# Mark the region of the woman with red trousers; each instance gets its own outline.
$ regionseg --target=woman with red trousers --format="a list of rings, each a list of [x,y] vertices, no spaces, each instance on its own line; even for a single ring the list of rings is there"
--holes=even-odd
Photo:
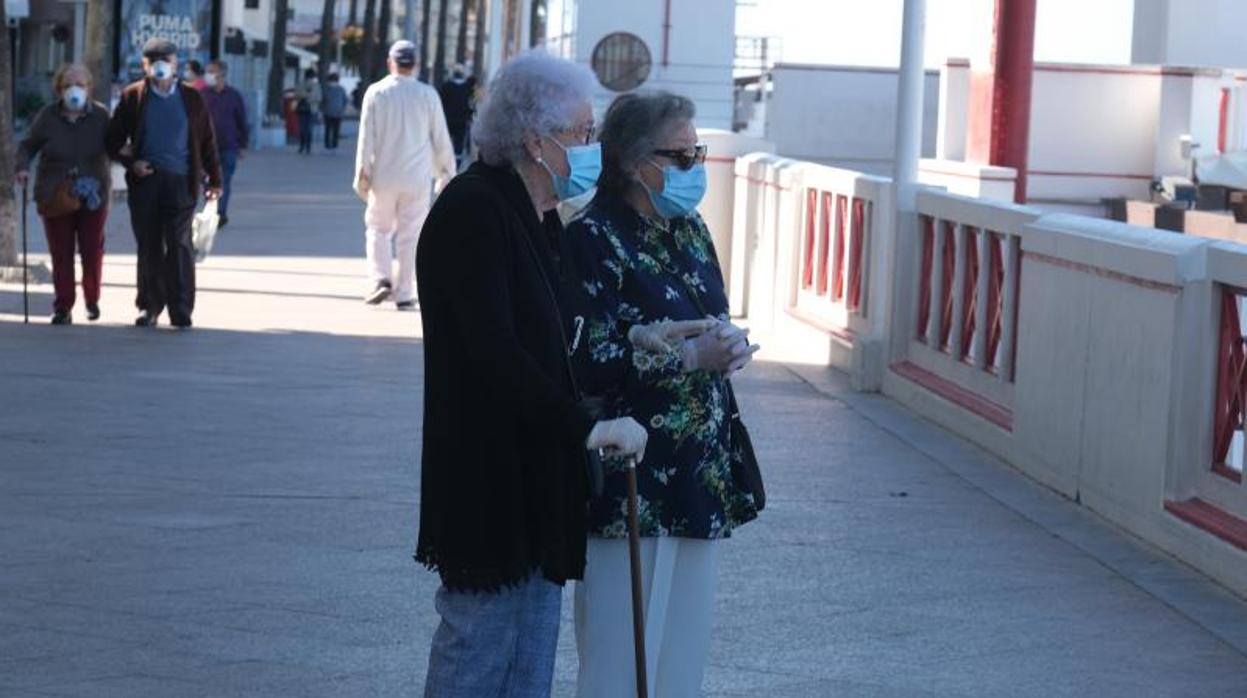
[[[82,286],[89,321],[98,319],[104,244],[104,234],[110,190],[110,163],[105,148],[105,134],[109,120],[107,107],[90,99],[92,76],[83,65],[66,65],[59,70],[53,80],[57,101],[45,107],[38,113],[18,150],[17,180],[24,187],[29,180],[28,167],[37,155],[39,163],[34,181],[34,198],[42,218],[52,262],[55,297],[52,324],[64,325],[73,323],[71,313],[76,300],[74,253],[76,247],[81,257],[83,270]]]

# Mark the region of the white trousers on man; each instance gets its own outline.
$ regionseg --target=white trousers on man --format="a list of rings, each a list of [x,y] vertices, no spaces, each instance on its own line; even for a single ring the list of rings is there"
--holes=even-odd
[[[663,537],[641,539],[642,588],[645,611],[645,637],[649,694],[655,698],[686,698],[700,695],[700,689],[709,653],[719,553],[718,541]],[[627,540],[590,538],[584,580],[576,584],[574,600],[576,638],[580,663],[577,687],[578,698],[633,698],[636,694],[629,555]]]
[[[416,252],[419,234],[430,208],[431,192],[393,191],[370,190],[364,219],[366,228],[366,251],[369,276],[371,283],[388,282],[393,290],[392,299],[398,302],[412,301],[416,297],[414,291]],[[393,269],[395,256],[398,263],[397,275]]]

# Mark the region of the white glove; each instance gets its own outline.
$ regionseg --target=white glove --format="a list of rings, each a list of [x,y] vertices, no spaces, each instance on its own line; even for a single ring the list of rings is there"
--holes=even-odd
[[[704,320],[678,321],[663,321],[634,326],[628,330],[628,339],[636,348],[656,353],[663,353],[676,350],[686,338],[693,337],[707,332],[717,324],[716,320],[706,319]]]
[[[732,373],[740,370],[752,360],[753,355],[760,349],[760,345],[748,343],[748,330],[739,327],[731,323],[723,323],[716,333],[720,340],[727,343],[729,352],[732,358],[729,362],[726,373]]]
[[[630,417],[600,421],[595,424],[586,441],[586,449],[608,449],[612,455],[635,457],[638,464],[642,461],[649,434],[637,421]]]

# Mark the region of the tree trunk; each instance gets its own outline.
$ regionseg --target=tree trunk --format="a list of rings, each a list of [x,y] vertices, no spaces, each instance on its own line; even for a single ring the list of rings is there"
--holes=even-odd
[[[348,19],[347,26],[357,26],[358,12],[358,0],[350,0]]]
[[[420,30],[421,36],[419,44],[420,54],[420,69],[419,74],[422,79],[428,80],[429,74],[429,57],[430,29],[432,13],[432,0],[422,0],[422,18]]]
[[[476,10],[476,31],[472,56],[473,74],[479,84],[484,78],[486,43],[489,0],[475,0]]]
[[[417,4],[418,0],[404,0],[404,24],[402,30],[402,38],[413,41],[415,41],[417,30]]]
[[[466,64],[467,58],[467,49],[469,14],[469,10],[471,6],[475,4],[472,0],[459,0],[460,9],[458,33],[455,56],[455,64]]]
[[[335,0],[324,0],[320,33],[318,68],[320,82],[322,86],[327,84],[327,77],[331,70],[330,66],[333,58],[332,52],[335,30],[334,14],[335,10]]]
[[[285,69],[288,8],[288,0],[275,0],[275,13],[272,37],[270,64],[267,89],[267,105],[266,110],[269,115],[283,116],[283,101]]]
[[[383,77],[386,72],[386,60],[390,43],[389,32],[392,21],[392,10],[393,0],[381,0],[380,16],[378,23],[378,40],[376,50],[377,55],[371,80],[375,82]]]
[[[528,38],[528,47],[534,48],[544,44],[546,36],[546,26],[543,18],[546,16],[544,10],[546,6],[545,0],[533,0],[530,10],[530,17],[529,28],[530,34]],[[521,37],[521,45],[523,42],[523,37]]]
[[[93,98],[107,105],[111,99],[111,86],[115,71],[112,63],[113,9],[115,5],[111,2],[95,2],[87,4],[86,36],[83,62],[90,71],[94,79],[94,89]]]
[[[433,69],[433,85],[440,87],[445,80],[446,68],[446,47],[449,0],[440,0],[437,33],[437,43]]]
[[[376,56],[376,8],[377,0],[365,0],[364,28],[361,64],[359,68],[359,76],[366,88],[372,81],[374,63]]]
[[[14,137],[12,121],[13,105],[11,88],[13,76],[12,51],[5,4],[0,1],[0,267],[17,265],[16,243],[18,230],[17,219],[20,214],[14,194]]]

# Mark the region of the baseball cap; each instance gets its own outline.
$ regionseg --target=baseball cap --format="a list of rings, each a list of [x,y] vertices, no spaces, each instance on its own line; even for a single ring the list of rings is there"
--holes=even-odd
[[[391,45],[388,55],[399,67],[413,67],[416,62],[416,48],[414,43],[408,40],[398,40]]]
[[[174,55],[177,51],[176,47],[173,43],[166,39],[158,37],[151,37],[144,43],[142,51],[143,56],[150,59],[159,59]]]

